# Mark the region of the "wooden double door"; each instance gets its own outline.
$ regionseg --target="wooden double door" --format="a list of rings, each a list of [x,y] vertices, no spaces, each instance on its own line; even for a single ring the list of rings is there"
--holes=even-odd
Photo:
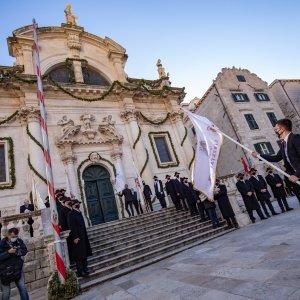
[[[94,165],[85,169],[83,173],[84,187],[89,217],[91,221],[92,225],[94,225],[118,219],[118,210],[116,205],[114,191],[110,179],[110,175],[108,171],[103,167],[98,165]]]

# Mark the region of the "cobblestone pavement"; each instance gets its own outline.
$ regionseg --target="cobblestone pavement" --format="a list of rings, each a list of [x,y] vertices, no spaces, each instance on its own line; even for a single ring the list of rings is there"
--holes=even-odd
[[[183,252],[158,263],[124,276],[107,283],[97,286],[77,297],[77,300],[103,299],[110,300],[129,300],[133,299],[154,300],[205,299],[210,300],[270,299],[274,300],[279,299],[300,300],[300,207],[297,199],[291,198],[288,201],[294,210],[248,226],[206,243]]]

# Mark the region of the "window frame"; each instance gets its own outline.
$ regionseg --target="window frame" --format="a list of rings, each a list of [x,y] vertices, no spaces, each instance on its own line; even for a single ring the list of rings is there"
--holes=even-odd
[[[10,165],[8,152],[9,150],[8,141],[5,139],[1,139],[0,141],[0,145],[4,145],[4,153],[5,167],[6,181],[0,181],[0,187],[3,186],[5,186],[11,183],[10,178],[10,173],[9,171]]]
[[[270,101],[270,99],[267,93],[254,93],[254,95],[257,101],[260,102],[265,102]],[[265,95],[263,96],[267,99],[259,99],[259,95]]]
[[[272,126],[275,127],[277,120],[278,120],[274,112],[266,112],[266,114]],[[275,119],[275,122],[274,125],[270,117],[270,113],[271,114],[273,115]]]
[[[271,143],[269,142],[261,142],[259,143],[255,143],[254,146],[255,150],[260,154],[267,155],[274,155],[275,153],[274,149]],[[265,145],[268,151],[267,153],[263,151],[263,150],[261,146],[264,144]],[[270,150],[271,148],[271,152]],[[260,151],[261,149],[262,151]]]
[[[258,123],[256,121],[252,113],[246,113],[248,114],[244,114],[245,119],[250,129],[251,130],[255,130],[259,129]],[[250,119],[249,121],[246,116],[252,116],[253,120],[252,119],[250,123]],[[251,122],[253,122],[257,125],[255,126],[250,126]]]
[[[149,132],[148,135],[153,152],[157,163],[157,167],[160,168],[164,168],[175,167],[179,166],[179,160],[175,150],[175,148],[172,141],[170,133],[166,131],[162,131],[158,132]],[[154,138],[156,137],[164,137],[167,145],[170,156],[172,160],[173,161],[167,162],[161,162],[158,150],[156,146],[155,140]]]
[[[239,103],[250,102],[250,100],[247,94],[248,93],[232,93],[232,95],[234,102]],[[245,100],[237,100],[237,96],[240,96],[241,94],[243,98],[244,97]]]
[[[237,80],[240,82],[246,82],[246,79],[244,75],[236,75]]]

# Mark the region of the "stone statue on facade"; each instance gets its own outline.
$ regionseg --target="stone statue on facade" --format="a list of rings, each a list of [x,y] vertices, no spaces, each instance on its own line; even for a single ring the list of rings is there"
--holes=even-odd
[[[67,24],[72,25],[77,25],[77,21],[78,17],[74,16],[72,13],[72,9],[71,4],[67,4],[67,5],[64,11],[65,12],[66,22]]]
[[[167,75],[164,68],[163,67],[160,59],[158,59],[157,64],[156,64],[158,68],[157,70],[159,75],[159,79],[162,79],[162,86],[170,86],[170,81],[168,80],[169,74],[169,72]]]
[[[120,138],[119,134],[116,131],[115,125],[115,121],[112,121],[112,115],[107,115],[109,116],[104,117],[98,128],[98,129],[100,132],[102,134],[110,138]]]
[[[81,127],[81,125],[74,125],[74,121],[70,119],[68,121],[67,116],[63,116],[61,120],[59,120],[57,124],[60,126],[61,126],[61,135],[59,139],[62,140],[64,140],[74,136],[78,133]]]
[[[83,121],[83,126],[81,129],[82,133],[89,139],[94,139],[97,132],[97,131],[92,128],[91,124],[95,119],[94,115],[86,113],[86,114],[81,115],[80,120]]]

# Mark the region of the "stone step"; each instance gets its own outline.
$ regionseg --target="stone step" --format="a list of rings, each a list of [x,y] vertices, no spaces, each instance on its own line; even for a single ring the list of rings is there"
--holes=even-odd
[[[157,262],[181,252],[195,246],[206,242],[214,238],[221,236],[234,230],[234,229],[227,230],[223,230],[223,228],[219,228],[208,231],[204,234],[202,234],[192,237],[153,251],[146,256],[142,255],[119,263],[113,266],[107,267],[103,269],[100,269],[93,273],[87,278],[80,278],[79,282],[82,291],[86,290],[94,286],[116,278]]]
[[[118,255],[108,259],[89,264],[89,268],[94,271],[100,269],[104,269],[122,262],[128,260],[137,258],[141,256],[148,256],[148,254],[156,251],[160,249],[163,249],[171,245],[179,243],[188,239],[198,238],[204,236],[207,232],[211,232],[211,226],[207,226],[205,232],[201,231],[198,229],[193,230],[189,232],[176,235],[165,239],[161,239],[158,243],[143,246],[137,249],[124,254]],[[219,230],[224,230],[224,227],[220,227]]]
[[[158,234],[146,240],[142,237],[136,241],[132,241],[124,244],[125,245],[119,245],[118,250],[113,247],[108,247],[106,253],[101,253],[97,255],[94,255],[88,259],[89,265],[94,263],[108,260],[114,258],[126,255],[134,251],[138,250],[138,252],[134,252],[137,256],[139,252],[143,252],[147,245],[147,252],[150,246],[152,250],[158,246],[161,246],[161,244],[166,244],[168,240],[174,241],[178,235],[182,237],[182,235],[193,231],[193,235],[197,230],[197,233],[203,232],[211,229],[212,225],[210,224],[205,224],[197,222],[192,224],[189,226],[187,225],[183,227],[182,226],[178,226],[172,230],[168,230],[162,231]]]
[[[88,232],[89,236],[92,236],[96,234],[101,236],[103,237],[107,236],[111,234],[114,234],[119,231],[128,228],[132,228],[137,227],[141,225],[152,224],[156,222],[156,221],[159,222],[169,218],[189,215],[189,213],[188,212],[176,211],[173,211],[160,215],[159,216],[155,215],[151,218],[144,219],[140,216],[133,217],[129,219],[131,221],[124,223],[121,221],[119,221],[119,224],[116,224],[112,227],[106,228],[104,227],[100,229],[96,230],[92,230],[93,227],[88,228]],[[164,218],[161,217],[164,216]]]
[[[142,224],[138,226],[130,227],[121,227],[118,231],[102,236],[99,234],[95,233],[92,235],[89,234],[90,243],[93,244],[98,243],[104,244],[112,240],[112,236],[116,239],[122,238],[128,236],[132,236],[133,234],[137,234],[146,231],[151,230],[165,226],[168,226],[172,224],[181,223],[192,219],[194,218],[188,215],[180,215],[176,216],[176,214],[174,217],[170,218],[169,217],[152,223]],[[196,217],[199,221],[200,221],[200,217]]]
[[[133,244],[140,241],[146,241],[162,234],[169,231],[173,231],[178,228],[188,226],[193,224],[202,224],[203,227],[211,222],[207,221],[202,223],[199,222],[199,219],[188,219],[186,220],[182,220],[179,222],[175,222],[165,225],[149,230],[145,231],[129,236],[122,236],[118,237],[114,236],[113,239],[109,240],[104,243],[97,244],[92,247],[93,255],[102,254],[125,247],[130,244]]]

